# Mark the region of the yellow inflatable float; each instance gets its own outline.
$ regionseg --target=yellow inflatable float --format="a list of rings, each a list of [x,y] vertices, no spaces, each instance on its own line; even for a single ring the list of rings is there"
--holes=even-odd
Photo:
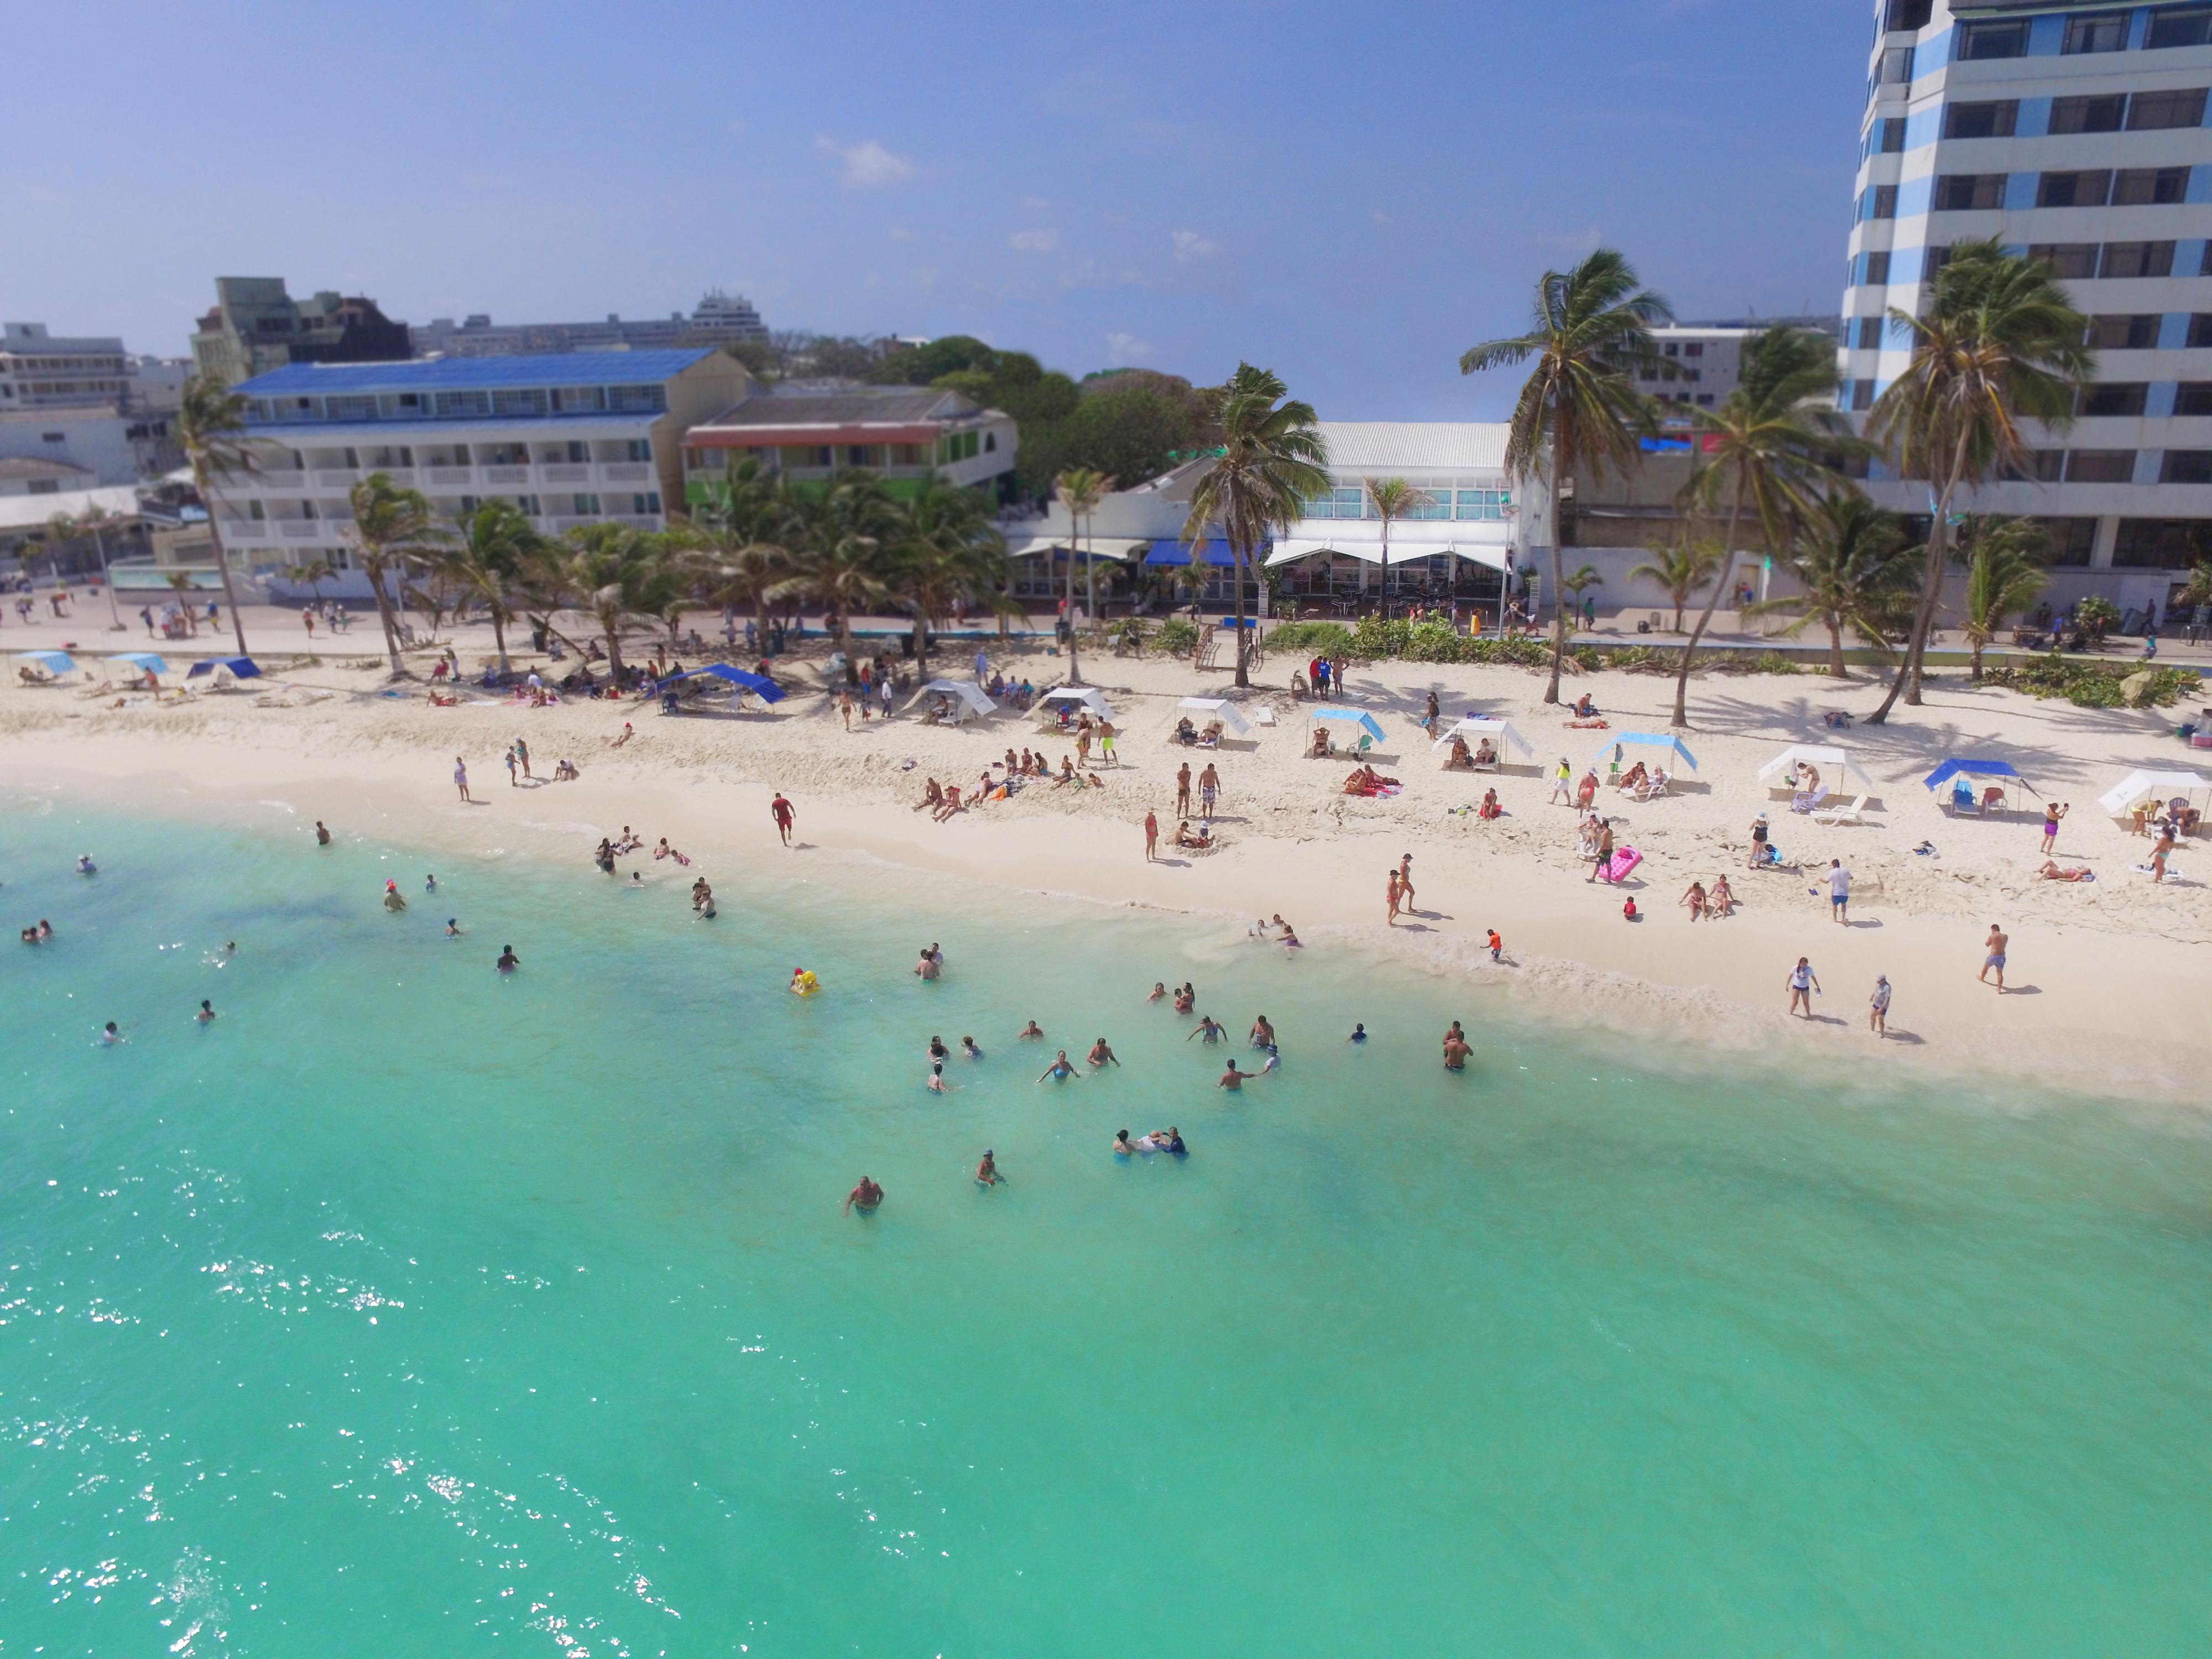
[[[813,971],[801,968],[794,968],[789,988],[793,994],[803,996],[811,995],[821,988],[819,981]]]

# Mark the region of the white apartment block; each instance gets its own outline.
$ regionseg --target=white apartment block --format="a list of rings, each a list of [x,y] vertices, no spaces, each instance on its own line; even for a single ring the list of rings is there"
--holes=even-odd
[[[2032,433],[2035,455],[2022,476],[1992,483],[1960,507],[2045,519],[2057,548],[2054,602],[2099,591],[2126,606],[2166,601],[2175,574],[2212,552],[2212,132],[2206,130],[2207,90],[2212,88],[2212,4],[2111,5],[2074,0],[1880,0],[1875,7],[1840,361],[1847,408],[1864,412],[1908,362],[1910,342],[1884,319],[1891,308],[1917,313],[1950,244],[1989,237],[2047,260],[2091,324],[2100,368],[2069,431]],[[1886,506],[1924,518],[1930,507],[1925,483],[1884,477],[1878,468],[1868,488]]]
[[[366,596],[367,581],[351,565],[349,489],[376,471],[425,494],[441,514],[455,523],[493,497],[515,502],[547,535],[610,521],[659,531],[683,489],[682,441],[691,428],[740,402],[753,385],[740,363],[720,350],[617,351],[360,363],[293,363],[234,387],[246,401],[249,434],[261,465],[217,484],[210,504],[233,568],[282,583],[288,569],[320,561],[341,574],[323,592]]]

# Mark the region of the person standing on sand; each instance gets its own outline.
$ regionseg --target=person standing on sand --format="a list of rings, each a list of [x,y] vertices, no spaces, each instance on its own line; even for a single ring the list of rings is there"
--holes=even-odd
[[[1102,763],[1110,763],[1118,767],[1118,759],[1115,750],[1115,730],[1110,720],[1101,719],[1097,728]]]
[[[535,781],[531,767],[531,758],[526,742],[520,734],[514,741],[514,750],[520,763],[523,776],[526,780]]]
[[[1572,769],[1568,759],[1563,757],[1555,771],[1553,792],[1547,804],[1562,803],[1573,806]]]
[[[1886,1037],[1886,1017],[1891,1002],[1892,988],[1885,975],[1878,975],[1869,1002],[1869,1029],[1878,1039]]]
[[[1213,764],[1210,761],[1198,780],[1201,810],[1201,822],[1210,824],[1220,788],[1220,779]]]
[[[1996,924],[1991,924],[1985,942],[1985,962],[1978,981],[1985,984],[1993,968],[1996,974],[1996,989],[2001,995],[2005,990],[2004,969],[2006,965],[2008,935]]]
[[[770,809],[772,819],[777,826],[782,844],[787,848],[791,844],[791,832],[795,822],[795,808],[778,790],[771,804]]]
[[[1614,851],[1614,836],[1609,820],[1601,819],[1598,827],[1597,838],[1593,855],[1593,869],[1590,876],[1586,878],[1586,884],[1595,882],[1601,873],[1609,885],[1613,878],[1610,870]]]
[[[515,750],[512,744],[505,755],[504,763],[509,774],[510,784],[511,788],[517,787],[517,775],[518,760]]]
[[[2162,884],[2167,870],[2167,860],[2175,845],[2174,830],[2171,822],[2161,823],[2159,839],[2154,845],[2149,863],[2154,884]]]
[[[1396,868],[1392,868],[1388,872],[1385,896],[1387,908],[1386,926],[1395,926],[1400,910],[1402,896],[1400,878]]]
[[[1768,841],[1769,829],[1765,815],[1762,812],[1756,817],[1750,829],[1752,850],[1748,867],[1755,870],[1759,868],[1763,851]]]
[[[1851,873],[1841,865],[1839,859],[1832,859],[1828,876],[1832,918],[1837,923],[1848,926],[1847,915]]]
[[[1189,815],[1192,775],[1188,763],[1186,760],[1182,764],[1176,775],[1177,789],[1176,815],[1179,817],[1186,817]]]
[[[459,757],[456,757],[455,763],[454,781],[458,788],[459,799],[465,803],[472,803],[465,761]]]
[[[2047,804],[2043,827],[2043,836],[2040,851],[2046,855],[2052,853],[2060,822],[2070,810],[2070,804],[2053,803]]]
[[[331,834],[322,821],[317,820],[315,823],[316,838],[319,845],[325,846],[330,845],[331,841]]]
[[[1412,910],[1414,890],[1414,886],[1411,879],[1410,867],[1412,854],[1408,852],[1402,854],[1399,868],[1401,902],[1408,911]]]
[[[1795,1014],[1802,1007],[1806,1018],[1811,1019],[1811,996],[1820,988],[1807,957],[1802,957],[1789,977],[1790,1003],[1789,1012]]]
[[[854,709],[854,701],[849,690],[842,690],[839,695],[839,702],[845,731],[849,733],[852,729]]]
[[[1158,835],[1158,823],[1156,812],[1148,809],[1144,822],[1144,828],[1146,842],[1146,857],[1147,861],[1156,861]]]

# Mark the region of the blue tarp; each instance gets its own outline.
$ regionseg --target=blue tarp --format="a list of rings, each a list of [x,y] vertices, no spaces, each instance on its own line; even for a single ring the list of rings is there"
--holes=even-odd
[[[33,651],[20,654],[46,668],[52,674],[59,675],[76,672],[77,665],[67,653],[60,651]]]
[[[2024,781],[2014,766],[2001,761],[1972,758],[1947,759],[1926,777],[1924,786],[1932,791],[1941,787],[1955,778],[2007,778]]]
[[[703,675],[717,678],[757,695],[764,702],[773,703],[781,700],[785,694],[784,690],[768,678],[725,664],[714,664],[663,678],[657,684],[664,688],[682,680]]]
[[[1698,769],[1698,763],[1679,738],[1669,734],[1656,734],[1637,732],[1620,732],[1609,738],[1598,752],[1596,759],[1601,761],[1608,758],[1610,751],[1619,745],[1646,745],[1664,748],[1680,756],[1692,771]]]
[[[258,677],[262,672],[249,657],[230,657],[202,660],[193,665],[187,672],[187,678],[213,672],[217,668],[227,669],[238,679]]]
[[[141,652],[117,653],[116,660],[131,663],[142,670],[156,674],[165,674],[170,672],[164,659],[155,653]]]
[[[1176,538],[1165,538],[1154,541],[1143,562],[1149,566],[1186,566],[1194,562],[1194,551],[1198,552],[1205,563],[1222,567],[1234,566],[1234,556],[1225,538],[1215,538],[1196,544],[1188,544]]]
[[[1377,741],[1387,741],[1385,732],[1370,713],[1334,706],[1320,708],[1315,710],[1312,718],[1317,720],[1347,722],[1359,726]]]

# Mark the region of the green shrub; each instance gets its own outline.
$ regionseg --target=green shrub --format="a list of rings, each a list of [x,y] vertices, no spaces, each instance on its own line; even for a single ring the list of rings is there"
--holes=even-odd
[[[1373,614],[1361,618],[1352,631],[1349,647],[1352,656],[1370,661],[1402,656],[1411,625],[1403,620],[1389,621]]]
[[[1563,663],[1578,672],[1596,672],[1603,665],[1603,655],[1595,647],[1586,645],[1572,645],[1566,649],[1563,656]]]
[[[1802,672],[1802,665],[1795,659],[1782,653],[1770,650],[1755,654],[1736,652],[1715,652],[1699,658],[1692,665],[1734,675],[1767,674],[1792,675]]]
[[[1188,656],[1194,651],[1200,636],[1200,627],[1188,618],[1172,617],[1164,621],[1158,628],[1156,642],[1163,653],[1171,656]]]
[[[2197,694],[2203,681],[2196,670],[2166,666],[2144,668],[2066,659],[2055,652],[2027,661],[1999,665],[1985,672],[1984,683],[2042,698],[2062,696],[2078,708],[2122,708],[2130,704],[2124,684],[2138,673],[2148,676],[2136,707],[2166,707]]]
[[[1304,622],[1281,624],[1265,635],[1267,648],[1304,657],[1334,656],[1350,654],[1352,638],[1352,629],[1334,622]]]
[[[1618,671],[1650,674],[1667,674],[1674,672],[1679,665],[1680,653],[1654,646],[1634,645],[1615,648],[1607,654],[1607,666]]]

